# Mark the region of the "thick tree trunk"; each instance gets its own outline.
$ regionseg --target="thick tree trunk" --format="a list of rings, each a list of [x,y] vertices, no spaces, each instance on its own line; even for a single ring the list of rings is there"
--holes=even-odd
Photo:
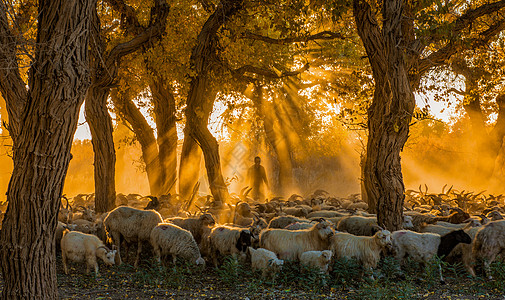
[[[97,213],[107,212],[115,208],[115,199],[116,195],[115,186],[115,166],[116,160],[113,137],[113,128],[112,121],[107,108],[107,100],[110,88],[103,88],[93,85],[88,91],[85,104],[85,112],[87,121],[91,132],[94,155],[95,200],[95,209]]]
[[[228,20],[232,16],[242,8],[243,0],[222,0],[217,6],[213,14],[207,19],[197,39],[197,44],[192,51],[190,62],[196,74],[191,80],[187,101],[185,134],[194,139],[200,146],[204,155],[206,169],[211,192],[215,200],[223,203],[227,201],[229,197],[227,186],[225,184],[221,169],[218,143],[207,128],[208,116],[212,110],[214,99],[208,96],[210,89],[210,76],[216,61],[218,41],[217,32]]]
[[[195,185],[198,181],[199,177],[202,152],[199,146],[196,141],[192,138],[188,131],[187,124],[184,133],[184,139],[181,153],[179,171],[179,193],[183,199],[187,199],[191,196],[192,190]]]
[[[10,119],[22,115],[16,137],[13,157],[14,167],[7,194],[9,204],[0,235],[1,246],[0,259],[4,285],[1,299],[55,299],[59,298],[57,288],[54,238],[57,222],[57,217],[64,180],[71,157],[70,150],[77,125],[79,110],[89,85],[88,51],[89,17],[94,6],[94,1],[75,1],[69,0],[51,1],[39,0],[38,31],[33,68],[30,73],[28,99],[18,99],[14,102],[26,101],[26,108],[18,107],[23,112],[12,115]],[[0,3],[0,15],[5,14]],[[11,101],[10,96],[6,96],[6,101]]]
[[[368,112],[368,124],[369,134],[366,153],[364,183],[367,194],[370,212],[377,212],[378,224],[390,230],[396,230],[402,228],[403,216],[404,188],[400,159],[400,153],[408,137],[410,120],[415,106],[414,96],[411,89],[407,71],[405,67],[404,54],[400,46],[402,39],[401,25],[403,0],[383,1],[383,25],[380,29],[368,3],[363,0],[354,0],[354,14],[359,34],[365,47],[373,71],[375,82],[375,89],[373,101]]]
[[[175,194],[175,190],[177,177],[177,145],[178,139],[176,125],[176,103],[175,98],[162,79],[155,75],[150,86],[152,94],[157,128],[157,140],[159,151],[159,157],[162,173],[162,194]]]
[[[114,103],[116,109],[121,117],[129,123],[133,130],[135,135],[141,146],[142,155],[146,168],[146,172],[150,187],[150,194],[153,195],[158,196],[163,194],[162,184],[163,184],[161,175],[162,171],[159,158],[158,148],[153,130],[149,125],[140,111],[132,101],[128,92],[118,92],[117,90],[112,93],[111,97]]]

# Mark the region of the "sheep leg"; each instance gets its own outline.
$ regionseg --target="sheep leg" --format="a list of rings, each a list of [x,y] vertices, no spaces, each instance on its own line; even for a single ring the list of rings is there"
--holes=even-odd
[[[86,274],[89,274],[90,270],[90,267],[93,267],[95,271],[95,276],[98,275],[98,266],[95,255],[94,255],[88,254],[90,255],[87,255],[87,264]]]
[[[112,238],[115,245],[117,249],[117,251],[115,259],[115,264],[117,265],[121,265],[122,263],[120,251],[121,241],[121,236],[119,232],[111,232]]]
[[[66,251],[62,251],[62,262],[65,274],[69,275],[67,264],[67,258],[65,252]]]
[[[441,264],[439,263],[438,262],[438,266],[440,278],[440,281],[443,285],[445,282],[445,281],[443,277],[442,272]]]
[[[140,254],[142,250],[142,241],[139,240],[138,243],[137,252],[135,260],[134,267],[136,268],[138,267],[138,263],[140,258]]]
[[[493,253],[485,259],[484,260],[484,267],[485,273],[489,280],[492,280],[493,278],[491,274],[491,270],[490,266],[495,259],[497,254]]]
[[[473,277],[475,277],[476,276],[475,271],[473,267],[474,261],[473,256],[471,252],[466,251],[463,253],[463,257],[462,259],[465,267],[468,273]]]
[[[159,246],[152,247],[154,248],[154,254],[155,258],[158,263],[161,263],[161,251]]]

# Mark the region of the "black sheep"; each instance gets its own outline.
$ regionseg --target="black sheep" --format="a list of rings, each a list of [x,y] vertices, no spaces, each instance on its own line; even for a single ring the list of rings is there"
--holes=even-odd
[[[441,241],[438,248],[437,255],[437,256],[441,257],[445,257],[460,243],[470,244],[472,241],[470,236],[462,230],[455,230],[445,235],[441,236]]]

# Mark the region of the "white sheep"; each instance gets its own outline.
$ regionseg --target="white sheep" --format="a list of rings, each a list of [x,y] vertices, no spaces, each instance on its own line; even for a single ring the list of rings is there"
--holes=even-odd
[[[392,235],[393,243],[393,248],[395,251],[397,260],[401,263],[403,263],[403,258],[407,255],[416,261],[426,264],[437,255],[440,257],[445,257],[460,243],[471,243],[471,238],[462,230],[456,230],[442,236],[435,233],[419,233],[407,230],[394,231]],[[441,266],[438,265],[440,276],[440,282],[444,281],[442,274]]]
[[[323,273],[328,274],[328,268],[331,261],[332,253],[330,250],[325,250],[323,251],[308,251],[303,253],[300,257],[300,263],[303,265],[319,269]]]
[[[129,207],[121,206],[111,211],[103,221],[107,235],[115,244],[118,249],[118,264],[122,264],[120,253],[120,245],[123,238],[128,243],[137,242],[137,252],[134,266],[137,267],[141,251],[142,251],[142,242],[149,242],[151,230],[160,223],[163,222],[161,215],[157,212],[153,210],[140,210]]]
[[[386,230],[380,230],[370,237],[368,236],[358,236],[348,233],[336,233],[331,240],[331,249],[334,255],[335,259],[340,259],[344,258],[351,259],[353,258],[363,265],[366,270],[370,272],[371,279],[373,279],[372,271],[377,265],[380,259],[380,255],[383,250],[391,244],[391,233]]]
[[[209,213],[205,213],[201,215],[196,217],[183,218],[177,217],[165,219],[165,222],[169,222],[174,224],[182,228],[190,231],[194,238],[197,244],[200,244],[202,238],[210,233],[210,227],[214,226],[216,222],[213,216]]]
[[[245,253],[252,242],[252,235],[248,229],[228,226],[217,226],[212,229],[209,238],[210,254],[214,264],[217,268],[218,263],[218,259],[220,256],[231,255],[236,258],[238,254],[245,254]]]
[[[248,249],[251,259],[251,265],[253,271],[260,270],[262,271],[262,276],[264,277],[270,274],[271,275],[275,274],[282,266],[284,264],[284,260],[278,259],[274,252],[268,250],[263,248],[255,249],[248,247]]]
[[[314,250],[320,251],[329,249],[329,239],[334,233],[331,223],[323,220],[307,229],[293,231],[282,229],[267,229],[261,232],[260,237],[260,247],[270,250],[277,254],[280,259],[298,261],[303,252]]]
[[[107,248],[99,238],[93,235],[81,233],[82,232],[64,230],[62,240],[61,238],[62,261],[65,273],[68,274],[68,269],[67,264],[68,260],[75,262],[79,262],[86,261],[87,268],[85,273],[89,273],[90,267],[94,267],[95,275],[98,275],[98,265],[96,259],[98,257],[104,261],[107,265],[114,265],[115,260],[116,250],[111,250]]]
[[[205,262],[201,256],[196,242],[190,231],[183,229],[176,225],[168,223],[162,223],[154,227],[150,235],[150,240],[154,250],[155,257],[159,263],[161,261],[161,255],[172,255],[174,265],[178,256],[197,265],[205,265]]]
[[[492,221],[482,227],[477,233],[473,242],[473,254],[475,258],[481,258],[484,262],[484,268],[486,276],[490,279],[492,278],[490,267],[491,264],[501,252],[505,251],[505,219],[500,221]]]

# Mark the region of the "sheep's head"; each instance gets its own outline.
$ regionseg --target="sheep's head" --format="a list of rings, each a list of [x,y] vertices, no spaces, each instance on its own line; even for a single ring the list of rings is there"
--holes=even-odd
[[[315,228],[318,232],[318,234],[322,240],[326,240],[333,236],[334,234],[334,232],[332,228],[332,224],[329,222],[321,218],[317,224],[312,228]]]
[[[205,213],[201,215],[199,219],[202,223],[203,226],[214,226],[216,222],[215,221],[214,217],[210,214],[209,213]]]
[[[270,259],[268,262],[269,267],[270,266],[275,266],[273,267],[277,266],[280,267],[284,265],[284,260],[279,259],[275,258],[274,259]]]
[[[410,229],[414,228],[413,219],[411,216],[404,215],[403,228],[406,229]]]
[[[332,252],[329,250],[324,250],[323,252],[322,250],[321,258],[323,262],[323,263],[327,263],[330,262],[332,256]]]
[[[200,257],[195,261],[197,262],[195,262],[197,266],[205,266],[205,260],[201,257]]]
[[[240,233],[239,237],[236,244],[236,248],[241,252],[245,252],[250,245],[251,247],[252,241],[252,236],[249,230],[241,230]]]
[[[390,247],[392,244],[391,234],[390,231],[386,230],[383,230],[376,232],[374,236],[378,244],[382,247]]]
[[[100,246],[102,247],[97,248],[96,253],[97,256],[101,258],[104,262],[106,264],[110,266],[115,264],[115,258],[117,251],[118,250],[111,250],[104,246]]]
[[[492,211],[487,214],[487,218],[491,219],[492,221],[501,220],[503,219],[503,216],[498,211],[494,210],[495,211]]]

